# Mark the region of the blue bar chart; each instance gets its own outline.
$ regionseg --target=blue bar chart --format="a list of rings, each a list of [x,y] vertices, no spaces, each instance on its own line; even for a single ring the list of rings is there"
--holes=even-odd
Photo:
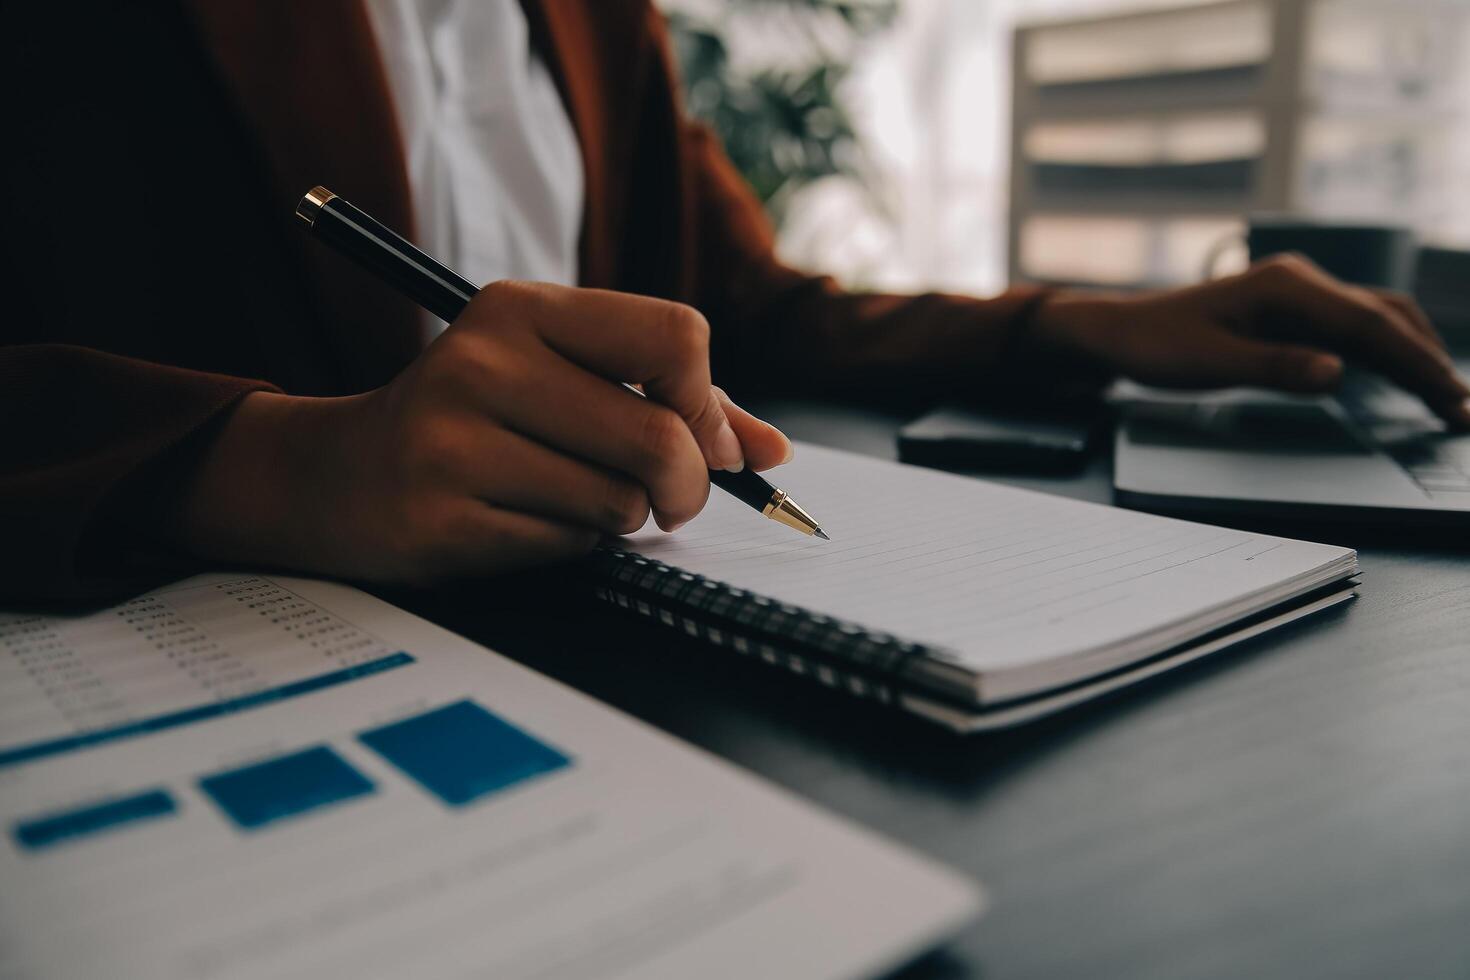
[[[432,798],[451,807],[463,807],[572,765],[573,758],[470,700],[461,700],[358,733],[355,738]],[[378,793],[378,784],[329,744],[319,744],[245,765],[194,777],[195,787],[237,831],[251,833]],[[12,824],[11,837],[22,850],[36,852],[181,811],[174,793],[161,787],[26,818]],[[318,689],[350,678],[329,676],[293,684],[284,695]],[[393,657],[386,666],[370,664],[339,673],[345,675],[397,665]],[[240,709],[223,704],[209,716]],[[156,723],[160,728],[175,727],[167,716]]]

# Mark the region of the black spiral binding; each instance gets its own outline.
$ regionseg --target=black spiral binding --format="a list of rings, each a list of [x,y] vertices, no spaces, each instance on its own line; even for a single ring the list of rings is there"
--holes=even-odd
[[[911,669],[916,661],[931,654],[927,648],[811,611],[776,601],[610,545],[594,550],[586,564],[597,598],[717,647],[762,660],[851,693],[892,705],[906,689],[924,686]]]

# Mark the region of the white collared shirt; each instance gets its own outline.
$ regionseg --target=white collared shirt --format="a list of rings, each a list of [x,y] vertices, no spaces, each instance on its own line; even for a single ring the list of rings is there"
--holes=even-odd
[[[367,0],[403,137],[416,227],[416,244],[477,285],[508,278],[576,284],[577,248],[583,208],[584,176],[577,137],[549,71],[530,47],[526,20],[518,0]]]

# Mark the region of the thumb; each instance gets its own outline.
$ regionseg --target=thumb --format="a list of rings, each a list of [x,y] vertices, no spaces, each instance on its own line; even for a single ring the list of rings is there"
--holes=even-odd
[[[727,420],[737,436],[743,449],[746,463],[753,469],[759,471],[787,462],[792,458],[793,448],[789,439],[775,427],[751,414],[731,401],[726,393],[717,386],[712,389],[721,404]]]
[[[1344,367],[1342,360],[1336,355],[1306,346],[1278,343],[1232,334],[1221,336],[1196,366],[1197,383],[1205,387],[1244,385],[1301,394],[1319,394],[1333,390],[1341,379]]]
[[[695,410],[684,418],[702,451],[709,469],[737,472],[745,467],[745,455],[741,440],[736,434],[726,413],[726,405],[732,405],[721,390],[710,386],[704,402]]]

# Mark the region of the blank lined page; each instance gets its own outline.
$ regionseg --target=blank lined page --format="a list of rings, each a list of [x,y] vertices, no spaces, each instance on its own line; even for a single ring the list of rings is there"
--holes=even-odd
[[[825,543],[768,520],[717,490],[700,516],[673,535],[660,532],[651,524],[623,541],[631,550],[755,593],[948,651],[976,673],[1028,664],[1112,645],[1275,589],[1352,554],[1346,549],[1162,518],[802,444],[793,462],[768,475],[817,518],[833,540]]]

